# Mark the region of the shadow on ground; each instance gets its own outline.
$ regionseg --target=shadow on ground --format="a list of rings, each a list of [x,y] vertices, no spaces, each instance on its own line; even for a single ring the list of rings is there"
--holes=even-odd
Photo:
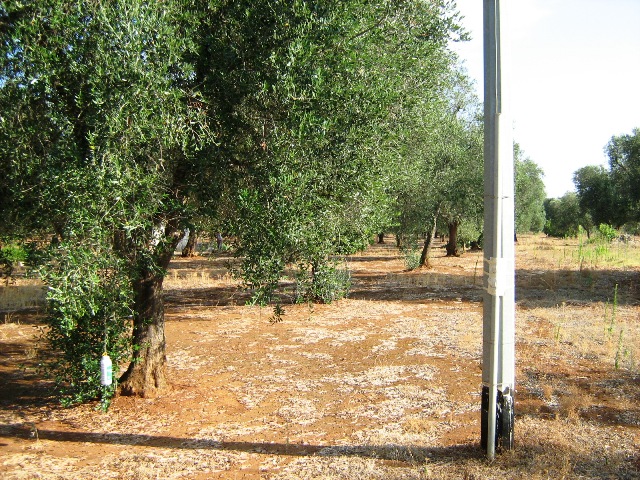
[[[40,430],[30,425],[14,424],[6,426],[0,430],[0,438],[20,438],[26,440],[104,444],[181,449],[208,449],[274,455],[297,456],[349,456],[414,463],[421,463],[427,460],[436,461],[471,458],[480,459],[485,455],[478,444],[467,444],[444,447],[429,447],[403,446],[394,444],[382,445],[359,445],[349,446],[278,443],[262,442],[217,441],[212,439],[195,439],[167,436],[160,436],[137,434],[99,433],[72,431]]]

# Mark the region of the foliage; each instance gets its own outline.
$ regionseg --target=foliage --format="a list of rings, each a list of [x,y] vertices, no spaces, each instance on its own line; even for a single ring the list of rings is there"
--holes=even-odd
[[[545,213],[547,220],[543,232],[549,236],[558,237],[576,237],[580,226],[583,226],[588,232],[590,228],[584,227],[591,224],[590,218],[581,215],[580,209],[577,195],[573,192],[569,192],[559,199],[546,199],[544,203]]]
[[[408,244],[404,244],[401,249],[403,256],[406,269],[410,271],[416,269],[420,267],[421,250],[415,242],[411,242]]]
[[[613,241],[614,239],[618,238],[618,233],[616,229],[609,225],[605,224],[600,224],[598,228],[598,230],[601,236],[609,242]]]
[[[612,137],[604,149],[609,158],[609,170],[601,166],[587,166],[575,171],[573,179],[578,196],[581,210],[583,215],[591,217],[596,225],[604,223],[618,228],[627,223],[636,221],[640,219],[640,151],[640,130],[635,128],[631,134]]]
[[[123,261],[107,251],[100,251],[101,246],[88,244],[80,246],[72,242],[63,242],[49,250],[50,260],[41,270],[42,278],[48,286],[47,298],[48,302],[46,322],[49,327],[48,343],[57,354],[48,358],[43,366],[48,373],[54,377],[61,400],[66,405],[101,397],[103,407],[107,406],[117,386],[119,364],[130,359],[131,350],[130,337],[131,298],[132,292],[126,276],[120,270],[127,268]],[[108,353],[114,364],[113,386],[103,388],[100,384],[100,360],[104,351]]]
[[[621,195],[608,172],[603,166],[587,166],[575,171],[573,179],[576,188],[582,213],[590,215],[593,220],[594,224],[611,223],[619,227],[625,220],[625,211],[621,202]]]
[[[15,268],[18,264],[27,260],[27,252],[24,247],[15,243],[9,243],[3,246],[0,246],[0,273],[7,278],[7,282],[12,275]]]
[[[264,89],[249,94],[258,99],[254,105],[268,105],[268,110],[252,111],[254,117],[243,117],[258,134],[258,147],[250,151],[251,167],[243,177],[233,229],[239,240],[238,256],[243,259],[242,274],[248,287],[254,288],[254,301],[268,302],[286,263],[296,263],[313,272],[329,262],[330,255],[352,253],[365,247],[387,221],[388,203],[386,176],[388,172],[387,158],[401,129],[406,128],[404,106],[408,110],[435,85],[449,64],[444,54],[451,21],[446,7],[438,2],[430,4],[352,1],[311,8],[305,3],[295,4],[286,23],[261,11],[275,27],[260,44],[271,46],[267,55],[271,69],[263,80]],[[311,274],[312,282],[322,277]]]
[[[477,243],[482,239],[483,227],[482,218],[474,217],[470,218],[464,218],[459,226],[457,237],[458,244],[466,248],[475,242]]]
[[[45,257],[39,273],[49,286],[50,344],[62,353],[53,371],[71,401],[95,397],[99,358],[104,348],[104,329],[107,321],[108,349],[115,363],[124,356],[122,344],[132,348],[131,330],[121,323],[132,314],[138,332],[157,321],[141,311],[134,290],[149,277],[161,281],[164,258],[181,235],[182,225],[191,212],[191,175],[203,146],[214,142],[203,109],[197,107],[198,94],[189,88],[195,79],[193,66],[185,61],[195,50],[191,14],[180,1],[163,2],[162,8],[150,8],[144,1],[68,2],[53,0],[46,2],[14,3],[4,9],[0,96],[0,155],[6,175],[0,183],[4,199],[2,231],[35,235],[54,232],[61,245]],[[134,338],[133,353],[135,359],[143,340]],[[200,164],[199,174],[207,176]]]
[[[344,294],[347,281],[331,264],[331,256],[362,249],[388,219],[387,161],[407,127],[403,111],[417,112],[416,105],[434,103],[438,87],[450,64],[446,41],[460,34],[451,2],[428,2],[351,0],[347,2],[250,2],[169,0],[158,4],[137,0],[107,2],[50,0],[40,2],[17,2],[0,5],[0,158],[3,174],[0,180],[0,234],[55,237],[60,244],[44,254],[40,273],[51,289],[49,299],[50,344],[62,352],[54,371],[69,400],[82,400],[96,396],[97,366],[107,330],[107,347],[116,364],[130,350],[133,359],[121,380],[127,392],[140,393],[164,384],[164,351],[162,281],[174,247],[188,226],[223,227],[237,237],[244,281],[255,290],[254,302],[268,302],[287,262],[312,272],[310,294],[327,302]],[[133,329],[123,326],[131,316]]]
[[[640,235],[640,222],[627,222],[623,227],[623,231],[628,234],[631,235]]]
[[[530,158],[524,157],[524,153],[516,142],[514,148],[515,185],[515,228],[517,233],[538,232],[542,231],[546,221],[544,208],[545,192],[542,169]]]
[[[410,252],[414,238],[432,235],[435,227],[444,223],[444,230],[452,223],[459,224],[464,220],[474,224],[482,217],[483,206],[482,177],[483,160],[482,147],[482,129],[479,120],[479,105],[466,75],[460,71],[454,71],[444,76],[440,88],[440,101],[429,104],[420,104],[411,114],[407,130],[402,132],[401,142],[402,146],[397,159],[393,160],[396,170],[395,176],[391,177],[388,190],[395,201],[395,214],[393,230]],[[428,252],[424,252],[423,258],[428,262]]]
[[[455,145],[455,160],[447,159],[447,169],[450,169],[444,183],[446,187],[441,208],[443,220],[447,223],[449,231],[449,243],[447,249],[447,255],[458,255],[458,243],[463,242],[477,240],[482,232],[484,208],[483,171],[483,136],[482,125],[478,119],[463,123],[460,127],[459,133],[451,138]],[[458,239],[457,236],[466,232],[459,227],[464,223],[466,226],[467,238]]]
[[[27,252],[22,246],[15,244],[7,244],[7,245],[0,247],[0,261],[13,265],[17,264],[18,262],[22,262],[26,261],[27,257]]]
[[[618,198],[624,206],[623,207],[626,211],[626,216],[628,221],[640,221],[640,128],[634,128],[631,134],[613,136],[605,148],[605,150],[609,158],[609,166],[611,179],[618,191]]]
[[[314,302],[329,303],[347,297],[351,286],[351,277],[349,269],[346,264],[341,267],[335,261],[321,264],[315,269],[308,270],[302,267],[296,277],[296,302]]]

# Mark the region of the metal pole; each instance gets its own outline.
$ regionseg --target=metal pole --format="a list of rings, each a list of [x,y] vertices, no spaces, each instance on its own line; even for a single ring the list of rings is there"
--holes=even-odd
[[[506,45],[504,27],[504,5],[501,11],[500,0],[484,0],[484,212],[484,285],[485,289],[483,311],[483,373],[481,433],[481,444],[491,461],[495,456],[496,447],[500,446],[505,449],[513,449],[513,408],[515,357],[515,300],[514,249],[514,180],[512,127],[509,112],[509,100],[507,95],[508,77],[505,71],[508,66],[504,53]],[[503,0],[503,4],[508,4],[509,0]]]

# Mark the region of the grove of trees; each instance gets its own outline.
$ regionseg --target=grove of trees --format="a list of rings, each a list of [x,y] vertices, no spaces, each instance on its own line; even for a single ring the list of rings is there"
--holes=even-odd
[[[114,393],[149,396],[166,385],[163,297],[163,281],[175,248],[185,232],[225,232],[234,237],[240,275],[256,304],[279,302],[275,292],[288,264],[299,267],[302,299],[330,302],[346,292],[336,256],[358,252],[380,231],[393,231],[404,243],[425,238],[421,263],[428,264],[429,245],[438,228],[449,233],[449,254],[458,255],[456,236],[477,240],[482,232],[482,128],[477,100],[448,43],[465,39],[453,1],[352,0],[320,2],[294,1],[168,0],[156,3],[139,0],[39,0],[0,4],[0,163],[0,246],[22,245],[30,267],[47,285],[47,342],[56,353],[47,363],[66,403],[101,398],[106,405]],[[516,201],[522,196],[519,230],[541,228],[541,171],[529,160],[516,160]],[[128,368],[111,388],[100,386],[99,363],[103,351]]]
[[[558,199],[546,199],[545,204],[547,222],[544,232],[553,236],[575,236],[581,226],[589,236],[594,229],[604,225],[618,229],[623,227],[632,233],[637,233],[640,220],[640,129],[635,128],[631,134],[614,135],[604,149],[609,159],[608,169],[602,166],[585,166],[575,171],[573,179],[577,192],[570,192]]]

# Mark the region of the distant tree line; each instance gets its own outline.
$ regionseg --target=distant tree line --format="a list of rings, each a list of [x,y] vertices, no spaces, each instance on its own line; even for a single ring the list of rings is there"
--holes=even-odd
[[[589,235],[603,224],[618,229],[622,228],[629,233],[638,234],[640,221],[640,129],[635,128],[632,133],[612,137],[604,149],[609,159],[608,168],[601,166],[586,166],[576,171],[573,176],[576,192],[568,192],[561,198],[545,200],[545,210],[547,219],[544,230],[548,235],[560,237],[577,235],[581,227]]]

